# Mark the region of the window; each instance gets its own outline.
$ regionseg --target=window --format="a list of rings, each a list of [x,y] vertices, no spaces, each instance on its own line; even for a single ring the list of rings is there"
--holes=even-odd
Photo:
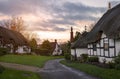
[[[96,51],[97,50],[96,43],[94,43],[93,46],[93,51]]]
[[[104,43],[104,50],[107,51],[108,51],[109,45],[108,47],[108,43]]]

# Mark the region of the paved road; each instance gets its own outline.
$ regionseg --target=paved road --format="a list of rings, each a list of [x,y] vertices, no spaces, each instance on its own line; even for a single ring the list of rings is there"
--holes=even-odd
[[[65,66],[59,63],[59,61],[62,59],[57,59],[55,60],[51,60],[46,63],[43,69],[40,69],[39,72],[42,77],[42,79],[99,79],[94,77],[93,77],[84,73],[79,71]]]

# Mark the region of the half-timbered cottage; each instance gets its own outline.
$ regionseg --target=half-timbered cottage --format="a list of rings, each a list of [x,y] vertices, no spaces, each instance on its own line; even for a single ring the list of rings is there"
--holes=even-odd
[[[7,48],[9,49],[11,53],[30,53],[31,50],[29,46],[27,41],[21,33],[7,29],[1,26],[0,27],[0,47]]]
[[[89,56],[97,56],[99,57],[99,61],[102,62],[106,62],[104,61],[108,62],[113,60],[114,58],[114,57],[118,56],[119,53],[120,55],[120,4],[108,10],[96,24],[89,34],[86,37],[86,41],[88,44],[88,52]]]

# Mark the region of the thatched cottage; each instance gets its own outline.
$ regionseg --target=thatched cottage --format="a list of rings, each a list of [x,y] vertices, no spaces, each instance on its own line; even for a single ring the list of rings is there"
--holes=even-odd
[[[89,34],[87,35],[85,40],[88,44],[88,52],[89,56],[97,56],[99,57],[99,61],[102,62],[106,61],[107,62],[111,61],[117,56],[118,56],[119,53],[120,55],[120,4],[116,6],[115,7],[108,10],[101,18],[96,24]]]
[[[30,53],[31,50],[29,46],[27,41],[21,33],[11,30],[5,28],[1,26],[0,29],[0,47],[8,48],[9,49],[11,53]]]

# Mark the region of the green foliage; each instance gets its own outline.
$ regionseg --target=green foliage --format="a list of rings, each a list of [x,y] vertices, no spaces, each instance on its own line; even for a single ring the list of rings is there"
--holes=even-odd
[[[120,70],[120,64],[116,64],[115,67],[115,69]]]
[[[114,62],[115,60],[115,69],[120,70],[120,55],[119,55],[115,58]]]
[[[90,62],[99,62],[99,58],[96,56],[91,56],[93,57],[88,57],[87,61]]]
[[[52,52],[52,48],[49,41],[47,40],[43,41],[43,42],[41,46],[41,49],[49,50],[50,54]]]
[[[81,33],[77,31],[75,34],[75,36],[73,40],[74,41],[78,40],[78,39],[81,35]]]
[[[44,49],[40,48],[42,49],[35,49],[35,53],[38,55],[45,56],[50,56],[51,55],[49,50],[48,49]]]
[[[61,45],[62,52],[65,53],[70,53],[70,50],[71,44],[69,40],[68,42]]]
[[[0,56],[10,53],[7,51],[10,51],[6,48],[0,48]]]
[[[116,64],[120,64],[120,55],[119,55],[114,59],[116,60],[114,60]]]
[[[71,58],[71,57],[70,53],[64,53],[64,56],[66,60],[70,60]]]
[[[108,62],[109,69],[110,68],[115,68],[115,63],[111,61],[112,62]]]
[[[43,67],[46,61],[58,58],[62,58],[58,56],[53,57],[55,56],[43,56],[29,55],[5,55],[0,57],[0,61],[5,62],[14,63],[28,65],[40,67]]]
[[[0,75],[0,79],[41,79],[39,75],[36,73],[29,72],[25,71],[22,71],[10,69],[5,69],[5,71],[1,74]]]
[[[36,39],[32,38],[34,39],[31,39],[29,43],[32,50],[33,52],[37,47],[37,43]]]
[[[6,69],[4,67],[0,65],[0,74]]]
[[[107,69],[103,68],[93,65],[89,64],[79,63],[73,62],[69,63],[65,61],[63,61],[60,63],[67,65],[68,66],[76,69],[84,72],[89,74],[100,78],[101,79],[120,79],[120,70],[111,69]]]
[[[81,54],[80,59],[81,62],[86,62],[88,58],[88,54]]]

